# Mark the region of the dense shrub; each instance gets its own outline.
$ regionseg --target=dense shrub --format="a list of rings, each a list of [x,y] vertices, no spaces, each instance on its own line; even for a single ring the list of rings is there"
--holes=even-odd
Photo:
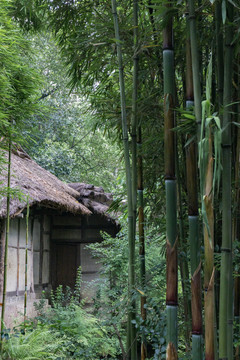
[[[106,329],[96,317],[90,314],[83,308],[83,304],[79,302],[80,280],[80,272],[77,285],[73,294],[70,289],[63,290],[61,286],[51,296],[52,307],[46,310],[43,301],[35,308],[38,312],[38,316],[33,320],[21,325],[14,332],[10,334],[8,339],[3,342],[3,348],[2,359],[21,360],[19,359],[32,360],[51,359],[55,360],[74,359],[84,360],[87,359],[95,360],[106,359],[116,359],[117,348],[111,339]]]

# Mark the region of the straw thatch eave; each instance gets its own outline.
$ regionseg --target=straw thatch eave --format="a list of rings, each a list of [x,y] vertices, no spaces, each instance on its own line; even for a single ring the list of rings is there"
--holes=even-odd
[[[73,189],[77,191],[79,195],[77,200],[80,202],[89,209],[90,209],[93,214],[97,214],[102,216],[108,219],[115,227],[117,232],[119,230],[119,226],[118,221],[114,218],[114,214],[109,212],[109,208],[113,200],[112,194],[104,192],[103,188],[95,186],[91,184],[79,183],[70,183],[69,186]]]
[[[30,206],[36,205],[44,207],[53,208],[61,212],[68,212],[76,214],[90,215],[91,211],[77,200],[79,193],[65,184],[52,174],[41,167],[26,154],[23,150],[18,147],[15,147],[12,153],[11,170],[11,188],[22,194],[21,198],[14,197],[10,203],[10,216],[13,217],[22,212],[26,207],[26,196],[29,195],[29,202]],[[6,197],[2,197],[0,200],[0,218],[4,218],[6,215]],[[7,186],[7,165],[6,163],[0,177],[1,186]]]
[[[78,201],[82,203],[83,205],[87,207],[94,213],[102,215],[110,215],[107,212],[112,202],[113,198],[111,193],[105,193],[102,187],[98,187],[91,184],[79,183],[71,183],[69,184],[68,184],[71,188],[78,192]]]

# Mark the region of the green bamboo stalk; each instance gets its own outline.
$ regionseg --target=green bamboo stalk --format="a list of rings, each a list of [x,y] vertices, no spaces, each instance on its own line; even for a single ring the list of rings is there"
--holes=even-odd
[[[143,176],[142,153],[142,141],[141,128],[139,125],[138,130],[138,137],[137,141],[138,149],[138,200],[139,206],[138,204],[139,230],[139,248],[140,270],[140,280],[142,292],[141,297],[141,317],[143,321],[143,326],[147,318],[146,308],[146,297],[145,293],[146,281],[145,255],[145,247],[144,224],[144,209],[143,186]],[[145,360],[147,356],[147,349],[145,337],[143,332],[141,342],[141,360]]]
[[[131,122],[132,130],[131,128],[132,146],[132,196],[133,218],[133,240],[135,244],[131,245],[135,247],[136,230],[137,208],[137,125],[138,121],[137,116],[138,107],[137,109],[138,91],[138,65],[139,61],[138,54],[138,0],[134,0],[133,3],[133,49],[134,53],[133,58],[133,82],[132,105],[132,115]],[[133,357],[137,352],[136,328],[131,328],[132,334],[132,340],[131,353]],[[133,312],[136,312],[136,301],[132,301]]]
[[[186,349],[186,353],[188,353],[190,349],[190,336],[191,328],[190,330],[191,324],[191,307],[189,285],[189,270],[188,265],[187,256],[183,256],[179,258],[179,264],[181,279],[182,290],[183,296],[183,304],[185,320],[184,325],[185,337]],[[179,163],[179,155],[177,145],[176,148],[176,170],[178,201],[178,208],[179,230],[179,244],[180,252],[186,254],[187,250],[186,238],[185,234],[183,214],[182,193],[180,176]]]
[[[232,237],[231,233],[232,229],[231,204],[231,121],[230,104],[232,100],[232,78],[233,56],[233,45],[232,47],[233,31],[232,25],[233,17],[233,6],[227,1],[227,22],[225,28],[225,45],[224,68],[224,94],[223,101],[224,109],[223,113],[222,152],[223,163],[222,178],[222,236],[221,259],[220,286],[220,302],[219,325],[219,359],[224,360],[222,359],[233,360],[233,339],[232,326],[233,316],[232,312],[233,306],[233,300],[232,261]]]
[[[214,279],[214,275],[215,271],[214,266],[214,217],[212,188],[213,184],[213,167],[212,146],[212,142],[211,135],[209,129],[209,136],[208,141],[209,147],[208,151],[207,168],[205,176],[205,180],[204,193],[202,201],[204,202],[204,206],[206,213],[206,223],[204,223],[204,250],[205,254],[204,271],[204,299],[205,321],[205,353],[206,359],[213,360],[215,359],[214,346]]]
[[[138,106],[137,108],[138,92],[138,65],[139,61],[138,52],[138,0],[133,0],[133,42],[134,44],[133,49],[134,53],[133,58],[133,82],[132,105],[132,119],[131,123],[132,129],[131,128],[132,146],[132,190],[133,200],[134,226],[134,235],[136,232],[136,224],[137,202],[137,125],[138,121],[137,116]]]
[[[223,89],[224,75],[223,71],[224,65],[223,42],[222,23],[222,3],[220,0],[216,0],[215,3],[215,25],[216,49],[217,71],[217,86],[218,102],[219,108],[221,108],[223,104]]]
[[[2,352],[2,345],[4,333],[4,327],[5,327],[4,323],[5,309],[6,302],[7,280],[7,273],[8,251],[9,230],[10,224],[10,188],[11,182],[10,184],[11,178],[11,156],[12,146],[11,133],[9,137],[8,154],[8,170],[7,191],[7,211],[6,228],[5,243],[4,264],[4,269],[3,290],[2,304],[1,319],[1,343],[0,341],[1,349]]]
[[[238,128],[237,144],[236,151],[235,175],[235,213],[233,227],[233,241],[235,241],[239,244],[240,238],[240,188],[239,184],[240,180],[240,128]],[[238,273],[234,280],[234,315],[235,321],[240,327],[240,278],[239,273]],[[236,349],[235,355],[235,359],[238,360],[240,359],[240,349],[239,344]]]
[[[216,98],[217,100],[216,106],[217,104],[216,110],[217,108],[219,112],[219,116],[222,120],[223,95],[224,70],[224,53],[223,49],[224,43],[223,39],[222,12],[222,0],[215,0],[215,28],[216,50],[216,70],[215,68],[217,88],[216,90],[217,94]],[[215,301],[216,323],[216,328],[219,321],[218,315],[219,317],[219,282],[220,273],[217,269],[215,276]],[[220,236],[216,236],[216,245],[221,249],[221,240]]]
[[[192,321],[193,334],[192,338],[193,358],[201,357],[202,352],[201,345],[202,331],[201,298],[201,288],[199,287],[201,283],[200,273],[201,269],[200,256],[200,248],[198,235],[199,229],[198,218],[198,214],[196,211],[193,215],[189,216],[189,229],[190,245],[191,261],[192,283],[192,315],[195,315]],[[195,0],[188,0],[189,12],[189,17],[188,17],[190,32],[191,53],[192,65],[193,84],[194,96],[194,111],[198,129],[197,134],[198,140],[200,137],[201,121],[202,117],[201,94],[200,68],[199,63],[199,54],[197,34],[197,29],[195,9]],[[197,251],[194,247],[194,243],[196,245]]]
[[[200,74],[199,59],[199,55],[197,35],[196,15],[195,12],[195,0],[188,0],[189,10],[189,18],[188,16],[190,31],[191,52],[192,60],[193,85],[194,89],[194,110],[197,123],[198,127],[198,139],[200,136],[200,132],[202,115],[201,98],[201,89]]]
[[[172,130],[175,125],[174,103],[175,87],[174,78],[175,74],[174,67],[174,61],[173,40],[172,17],[168,17],[163,33],[163,61],[164,95],[164,143],[165,165],[165,178],[166,200],[166,226],[167,248],[167,288],[166,301],[167,323],[167,357],[169,360],[176,359],[177,353],[177,315],[178,299],[177,288],[178,284],[177,275],[178,271],[177,266],[177,194],[175,174],[175,135]],[[167,7],[171,8],[171,3],[169,2]]]
[[[201,297],[201,277],[200,270],[201,272],[200,249],[199,227],[198,204],[198,187],[197,164],[196,142],[192,141],[186,148],[187,191],[188,195],[188,217],[189,231],[190,253],[191,277],[191,287],[192,299],[191,303],[192,307],[192,358],[196,360],[202,360],[202,320]],[[194,101],[193,78],[192,69],[191,48],[189,35],[188,34],[186,45],[186,109],[189,110],[193,109],[194,105]]]
[[[235,190],[234,205],[235,213],[233,225],[233,241],[235,241],[238,245],[240,241],[240,128],[238,127],[237,131],[236,150],[235,173]],[[236,323],[240,328],[240,275],[238,271],[234,280],[234,318]],[[237,65],[237,77],[236,81],[238,90],[237,95],[237,99],[240,100],[240,54],[238,54]],[[240,360],[240,346],[238,344],[235,352],[235,360]],[[237,120],[240,124],[240,105],[238,101],[236,112],[237,114]],[[238,337],[240,333],[238,329]],[[239,250],[239,245],[238,248]]]
[[[125,88],[123,66],[121,46],[117,10],[117,5],[116,0],[112,0],[112,8],[116,41],[119,70],[120,97],[121,101],[122,132],[123,140],[124,154],[126,177],[127,190],[128,212],[128,234],[129,256],[129,295],[130,309],[128,312],[128,325],[130,329],[128,336],[127,342],[131,349],[131,360],[136,360],[137,356],[135,342],[136,344],[136,330],[135,326],[133,322],[136,317],[135,308],[135,304],[132,297],[135,284],[135,240],[133,230],[133,218],[132,189],[131,168],[130,164],[128,135],[127,120],[126,111]],[[129,346],[127,350],[129,354]]]
[[[29,196],[27,196],[27,206],[26,223],[26,235],[25,252],[25,285],[24,302],[24,328],[25,330],[26,322],[27,304],[27,289],[28,283],[27,279],[28,273],[28,241],[29,217]]]

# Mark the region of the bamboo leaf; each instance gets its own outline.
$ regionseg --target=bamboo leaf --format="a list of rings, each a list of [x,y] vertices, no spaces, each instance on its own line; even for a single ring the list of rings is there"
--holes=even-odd
[[[185,147],[188,147],[194,140],[196,136],[195,135],[191,137],[187,140],[187,141],[185,145]]]
[[[183,116],[188,119],[195,120],[195,116],[193,114],[183,113]]]
[[[214,119],[216,124],[219,130],[220,129],[221,131],[221,125],[220,118],[216,116],[214,116],[213,119]]]
[[[142,291],[138,289],[135,289],[143,296],[145,296],[145,293]]]
[[[240,7],[232,0],[228,0],[235,8],[240,9]]]

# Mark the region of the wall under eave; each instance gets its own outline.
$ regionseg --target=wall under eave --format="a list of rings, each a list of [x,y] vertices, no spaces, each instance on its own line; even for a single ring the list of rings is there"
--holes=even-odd
[[[72,288],[74,283],[72,279],[76,277],[76,272],[78,267],[81,266],[82,276],[82,288],[81,295],[87,302],[91,302],[94,295],[95,295],[97,286],[101,280],[99,274],[99,272],[101,265],[98,260],[93,258],[91,252],[87,247],[88,244],[102,241],[101,231],[105,231],[114,235],[116,231],[112,223],[105,217],[100,215],[78,216],[64,214],[62,215],[52,217],[52,231],[51,235],[52,251],[52,256],[51,261],[52,267],[51,271],[52,275],[52,284],[55,289],[59,284],[68,285]]]
[[[23,320],[25,281],[25,264],[26,242],[26,217],[10,219],[10,225],[8,251],[7,274],[7,288],[5,314],[5,321],[6,327],[13,326],[15,322],[19,323]],[[41,293],[43,286],[43,281],[46,288],[49,282],[49,257],[50,226],[43,216],[34,217],[30,216],[29,220],[28,241],[28,247],[27,251],[28,255],[27,278],[27,315],[31,317],[35,315],[34,304],[37,300],[36,293]],[[2,262],[5,243],[5,234],[3,233],[1,237],[0,249],[1,267],[3,267]],[[0,280],[1,292],[0,296],[2,297],[3,272],[2,270]]]

